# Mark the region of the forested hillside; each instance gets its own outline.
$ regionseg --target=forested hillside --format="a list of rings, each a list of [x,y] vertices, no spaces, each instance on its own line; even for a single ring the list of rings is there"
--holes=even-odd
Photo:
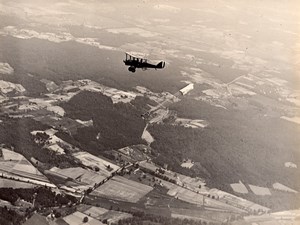
[[[299,188],[299,182],[291,178],[300,176],[299,172],[284,167],[284,162],[299,160],[298,146],[300,145],[299,140],[296,135],[298,130],[297,125],[277,118],[264,117],[261,113],[252,109],[245,111],[236,111],[232,114],[231,110],[226,110],[212,106],[206,103],[193,100],[185,100],[170,107],[177,111],[179,117],[198,119],[203,119],[209,121],[209,126],[203,129],[195,129],[169,125],[153,125],[149,127],[150,132],[154,137],[155,141],[151,146],[161,154],[158,159],[161,163],[165,161],[170,165],[172,169],[178,170],[182,159],[189,158],[201,164],[193,168],[201,175],[211,179],[216,184],[223,184],[237,182],[242,179],[248,183],[270,187],[274,182],[281,182],[288,186],[297,189]],[[194,174],[193,169],[189,173]],[[209,170],[209,174],[205,173]]]
[[[131,105],[122,103],[113,104],[111,99],[103,94],[84,91],[73,97],[69,102],[62,104],[62,106],[66,111],[68,117],[75,119],[88,120],[93,119],[93,127],[88,127],[80,128],[74,138],[81,143],[82,147],[90,151],[95,151],[120,148],[130,145],[141,143],[144,142],[140,139],[145,125],[140,116],[141,113]]]

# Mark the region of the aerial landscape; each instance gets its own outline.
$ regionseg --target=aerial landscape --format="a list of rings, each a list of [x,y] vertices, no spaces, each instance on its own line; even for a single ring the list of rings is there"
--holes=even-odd
[[[297,0],[284,1],[266,0],[243,1],[235,0],[185,0],[130,0],[126,1],[88,0],[0,0],[0,225],[104,225],[278,225],[300,225],[300,72],[300,5]]]

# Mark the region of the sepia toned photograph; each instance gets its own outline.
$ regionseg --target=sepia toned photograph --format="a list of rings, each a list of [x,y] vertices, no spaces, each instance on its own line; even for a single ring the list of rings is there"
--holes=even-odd
[[[246,225],[300,225],[300,1],[295,0],[104,0],[0,0],[0,225]]]

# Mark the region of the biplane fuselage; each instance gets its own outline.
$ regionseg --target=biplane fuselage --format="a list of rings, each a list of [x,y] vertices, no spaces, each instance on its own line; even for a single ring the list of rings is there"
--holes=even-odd
[[[162,61],[155,65],[147,62],[147,59],[131,56],[130,54],[126,53],[126,59],[124,60],[123,61],[126,66],[129,66],[128,70],[132,72],[135,72],[136,70],[136,68],[140,68],[143,70],[147,70],[148,68],[161,69],[165,67],[165,62]]]

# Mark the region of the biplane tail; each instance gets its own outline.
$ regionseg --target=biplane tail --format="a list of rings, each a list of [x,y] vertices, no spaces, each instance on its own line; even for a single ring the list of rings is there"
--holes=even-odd
[[[165,63],[166,62],[162,61],[160,62],[156,65],[156,69],[157,68],[161,69],[165,67]]]

